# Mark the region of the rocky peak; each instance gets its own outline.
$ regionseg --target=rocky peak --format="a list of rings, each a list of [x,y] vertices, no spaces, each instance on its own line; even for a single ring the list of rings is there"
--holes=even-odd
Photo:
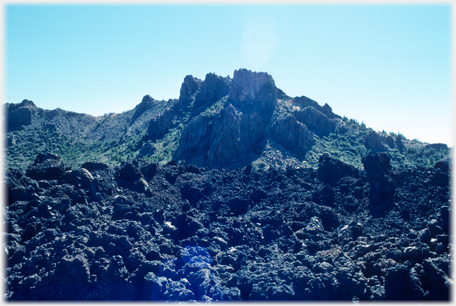
[[[211,105],[219,100],[223,97],[229,94],[231,84],[231,80],[229,77],[225,77],[219,76],[213,73],[208,73],[205,78],[197,95],[195,99],[194,108],[197,109],[204,105],[206,107]]]
[[[31,100],[24,99],[21,103],[15,104],[8,104],[6,109],[8,118],[8,126],[7,124],[8,131],[12,131],[20,129],[24,126],[30,125],[32,123],[32,119],[37,107]]]
[[[235,103],[234,106],[251,106],[252,103],[245,103],[254,101],[254,106],[259,106],[264,109],[272,110],[277,102],[277,90],[272,76],[264,72],[255,72],[245,69],[234,70],[233,80],[229,98],[230,99],[236,102],[245,102],[243,103]]]
[[[200,88],[201,84],[202,84],[202,80],[196,78],[191,75],[187,75],[184,79],[184,81],[181,86],[179,100],[176,105],[178,109],[181,109],[185,107],[191,103],[195,97],[194,95],[195,95]]]
[[[142,104],[147,104],[153,101],[154,99],[149,95],[145,95],[142,99],[141,104],[140,102],[140,106]]]
[[[33,101],[25,99],[17,106],[22,107],[27,106],[36,107],[36,106]]]
[[[142,99],[141,103],[136,106],[135,108],[135,112],[132,117],[130,121],[134,121],[144,113],[148,108],[152,107],[154,100],[150,95],[145,95]]]

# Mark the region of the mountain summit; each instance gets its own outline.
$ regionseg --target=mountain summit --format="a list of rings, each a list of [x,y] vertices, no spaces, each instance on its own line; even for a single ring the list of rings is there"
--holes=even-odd
[[[111,164],[135,158],[164,163],[171,161],[193,164],[200,167],[217,168],[241,168],[251,164],[257,167],[282,167],[288,165],[317,167],[319,158],[325,152],[336,158],[359,168],[363,167],[361,158],[371,153],[388,152],[393,165],[418,166],[432,167],[437,161],[448,158],[449,150],[445,144],[429,144],[408,140],[402,135],[375,131],[354,120],[334,114],[328,104],[321,105],[308,97],[290,97],[277,87],[271,75],[264,72],[255,72],[245,69],[234,70],[233,78],[218,76],[209,72],[203,81],[189,74],[184,78],[178,99],[157,101],[147,94],[133,110],[118,114],[109,113],[98,117],[61,110],[42,110],[31,101],[25,100],[18,104],[6,104],[8,165],[24,168],[32,162],[37,153],[51,151],[62,156],[64,160],[78,164],[92,160],[98,160]]]

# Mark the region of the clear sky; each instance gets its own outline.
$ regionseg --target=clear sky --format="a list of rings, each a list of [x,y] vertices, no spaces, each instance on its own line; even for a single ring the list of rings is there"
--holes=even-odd
[[[321,104],[328,103],[336,114],[356,119],[377,131],[400,132],[410,139],[417,138],[428,143],[443,142],[453,146],[451,79],[451,6],[443,4],[433,5],[361,5],[312,5],[306,4],[284,5],[102,5],[35,5],[11,4],[5,6],[5,102],[17,103],[30,98],[37,106],[47,109],[59,108],[96,115],[112,112],[120,112],[134,108],[147,93],[156,99],[178,98],[181,84],[185,76],[190,74],[201,79],[209,72],[232,77],[234,70],[241,68],[267,72],[272,75],[277,86],[290,96],[308,96]]]

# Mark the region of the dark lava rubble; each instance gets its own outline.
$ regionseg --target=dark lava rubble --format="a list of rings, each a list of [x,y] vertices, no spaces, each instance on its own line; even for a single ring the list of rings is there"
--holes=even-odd
[[[242,169],[209,169],[172,162],[164,166],[136,159],[114,168],[95,162],[84,163],[80,169],[69,169],[58,155],[41,153],[26,171],[10,170],[6,175],[8,202],[4,210],[6,226],[5,250],[7,255],[6,300],[156,300],[167,301],[326,300],[418,300],[422,301],[449,300],[450,281],[450,171],[448,163],[440,162],[433,168],[401,169],[391,168],[388,155],[381,153],[363,158],[364,172],[325,155],[321,155],[319,169],[296,167],[262,170],[248,166]]]

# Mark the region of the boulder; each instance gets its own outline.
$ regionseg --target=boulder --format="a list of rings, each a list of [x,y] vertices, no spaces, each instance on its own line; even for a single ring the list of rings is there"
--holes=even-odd
[[[87,169],[90,172],[96,171],[105,170],[109,169],[109,166],[107,164],[99,162],[86,162],[81,165],[81,168]]]
[[[60,177],[60,181],[68,183],[75,186],[80,186],[84,188],[90,188],[93,181],[94,180],[92,175],[88,170],[84,168],[79,168],[81,169],[67,171]]]
[[[392,267],[388,269],[385,278],[385,300],[400,300],[415,301],[424,299],[424,292],[418,275],[411,270],[410,263],[406,261],[406,263]]]
[[[370,185],[369,199],[371,204],[377,204],[382,203],[386,209],[391,203],[396,188],[394,178],[393,180],[390,162],[390,157],[384,153],[378,153],[371,155],[367,155],[361,159],[367,174],[367,179]]]
[[[134,108],[134,112],[132,117],[131,118],[131,122],[133,122],[143,114],[147,109],[151,108],[154,104],[154,99],[149,95],[145,95],[142,100],[140,104],[139,104]]]
[[[35,160],[34,164],[27,169],[26,174],[29,177],[36,180],[52,180],[57,179],[64,173],[66,169],[63,162],[61,157],[58,155],[50,153],[40,153]]]
[[[142,174],[136,165],[135,165],[131,162],[122,162],[118,171],[115,176],[126,181],[136,181],[142,178]]]
[[[359,170],[356,168],[332,157],[329,154],[325,153],[320,156],[319,160],[318,177],[320,181],[331,186],[335,186],[340,179],[344,177],[351,177],[358,178],[359,174]]]

